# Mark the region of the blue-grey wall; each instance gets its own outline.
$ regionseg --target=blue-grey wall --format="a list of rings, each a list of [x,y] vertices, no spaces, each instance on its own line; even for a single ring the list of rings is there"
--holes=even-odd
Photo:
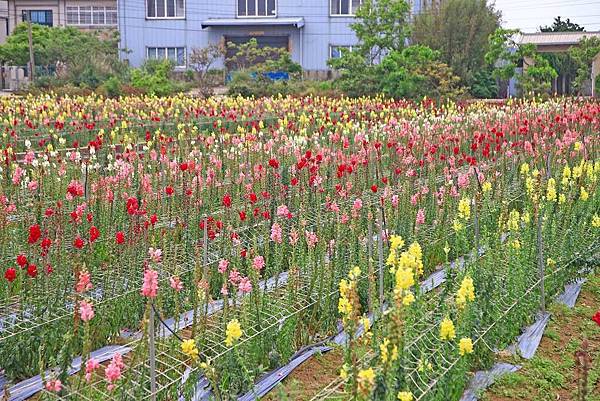
[[[330,45],[354,45],[358,41],[349,25],[355,18],[329,15],[329,0],[277,0],[277,18],[294,17],[304,17],[304,24],[302,28],[283,26],[221,27],[209,27],[202,29],[201,22],[210,18],[237,18],[237,0],[186,0],[185,19],[146,19],[146,0],[118,0],[119,26],[123,59],[127,59],[134,66],[140,66],[146,60],[146,47],[186,47],[188,58],[192,48],[206,47],[209,43],[219,43],[225,35],[251,34],[256,35],[290,35],[290,49],[293,60],[301,64],[305,70],[323,71],[328,69],[327,63]],[[418,10],[420,1],[416,0],[412,11]]]

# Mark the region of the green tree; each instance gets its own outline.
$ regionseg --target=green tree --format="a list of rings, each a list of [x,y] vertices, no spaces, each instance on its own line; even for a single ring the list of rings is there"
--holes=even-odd
[[[547,53],[542,56],[548,60],[559,76],[563,77],[563,86],[572,78],[576,76],[578,66],[569,53]],[[579,32],[584,31],[584,27],[570,21],[570,19],[562,20],[560,16],[559,16],[554,19],[553,25],[540,27],[540,32]],[[567,89],[563,87],[563,92]]]
[[[484,58],[488,64],[494,67],[493,74],[494,77],[502,80],[508,80],[514,77],[519,64],[523,63],[524,70],[518,80],[520,86],[524,94],[528,95],[530,94],[547,92],[551,86],[551,82],[557,75],[555,69],[550,65],[549,61],[540,55],[533,44],[525,44],[517,43],[513,38],[520,33],[519,30],[510,30],[499,28],[489,37],[489,49]]]
[[[351,26],[357,37],[360,44],[352,51],[343,50],[340,58],[329,60],[328,64],[339,73],[339,77],[335,80],[334,86],[349,96],[358,96],[374,94],[380,89],[380,79],[376,65],[385,55],[403,49],[410,33],[410,27],[408,22],[410,8],[407,0],[365,0],[356,12],[356,21]]]
[[[540,32],[573,32],[584,31],[584,27],[570,21],[570,19],[562,20],[560,16],[559,16],[554,19],[553,25],[548,26],[540,27]]]
[[[425,13],[418,14],[415,18],[412,37],[415,43],[425,45],[440,52],[440,60],[451,67],[454,72],[469,86],[473,85],[476,73],[485,67],[484,56],[488,49],[488,38],[499,26],[500,14],[491,3],[485,0],[449,0],[439,3]]]
[[[383,55],[392,51],[401,50],[405,45],[407,37],[410,35],[410,27],[408,22],[410,9],[409,3],[405,0],[364,0],[362,4],[356,12],[356,22],[351,25],[359,41],[359,51],[365,59],[367,63],[371,64]]]
[[[580,40],[578,46],[571,47],[569,54],[577,67],[574,83],[575,90],[580,94],[582,94],[585,81],[591,78],[591,66],[593,61],[600,51],[600,38],[596,37],[585,37]]]
[[[406,48],[400,51],[393,51],[384,58],[378,69],[378,74],[381,78],[381,91],[387,95],[398,98],[411,98],[419,101],[426,96],[435,99],[439,102],[443,99],[459,97],[465,90],[459,84],[460,78],[452,73],[452,69],[446,64],[440,61],[440,52],[433,50],[427,46],[415,45]]]
[[[118,58],[118,38],[117,34],[107,39],[102,39],[92,33],[87,33],[73,27],[49,27],[33,24],[32,29],[33,46],[35,63],[39,66],[62,66],[64,71],[62,78],[70,80],[75,83],[94,87],[109,76],[118,72],[122,72],[124,67]],[[16,65],[26,65],[29,61],[28,34],[28,28],[26,24],[19,24],[7,39],[6,43],[0,46],[0,62]]]
[[[289,52],[285,49],[263,46],[259,46],[257,40],[253,38],[247,42],[240,44],[229,43],[228,45],[233,54],[226,59],[226,63],[233,71],[231,80],[228,84],[228,91],[230,95],[253,96],[268,96],[279,93],[289,93],[291,83],[301,76],[302,72],[301,66],[292,60]],[[274,81],[267,75],[272,72],[288,72],[289,80]]]
[[[367,96],[378,92],[380,85],[380,77],[377,76],[378,72],[374,65],[370,64],[360,51],[350,51],[346,49],[342,49],[342,55],[340,58],[330,59],[328,63],[334,70],[338,72],[339,76],[334,82],[334,87],[347,95],[352,97]]]

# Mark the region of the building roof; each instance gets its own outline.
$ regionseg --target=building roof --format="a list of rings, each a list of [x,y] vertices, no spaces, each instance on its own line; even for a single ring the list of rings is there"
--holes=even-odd
[[[600,37],[600,31],[594,32],[548,32],[522,33],[516,37],[515,42],[519,44],[533,44],[537,46],[568,45],[575,45],[584,37]]]
[[[201,22],[201,26],[203,29],[208,27],[246,26],[293,26],[297,28],[300,28],[304,26],[304,17],[276,18],[270,18],[260,17],[258,18],[222,18],[208,19]]]

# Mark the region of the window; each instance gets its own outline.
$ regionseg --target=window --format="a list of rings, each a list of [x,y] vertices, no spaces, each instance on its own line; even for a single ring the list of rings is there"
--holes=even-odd
[[[23,12],[22,18],[24,22],[29,20],[34,23],[41,25],[49,26],[53,26],[53,14],[52,10],[27,10]]]
[[[93,24],[96,25],[104,25],[105,23],[105,12],[104,7],[96,7],[94,6],[92,10],[93,12],[92,16],[93,18]]]
[[[67,25],[87,25],[110,26],[114,26],[118,24],[116,7],[92,6],[68,6],[66,10],[67,20]]]
[[[362,4],[362,0],[330,0],[330,15],[346,15],[351,16],[355,15],[356,11],[360,6]]]
[[[354,51],[353,50],[353,46],[343,45],[330,45],[330,58],[340,58],[342,55],[343,50],[345,49],[350,52]]]
[[[146,0],[146,14],[147,18],[185,18],[185,0]]]
[[[117,25],[118,23],[117,8],[115,7],[105,7],[106,23],[106,25]]]
[[[186,67],[186,51],[185,47],[147,47],[147,58],[152,59],[161,60],[166,59],[170,60],[174,63],[176,67]]]
[[[261,17],[276,16],[276,0],[238,0],[238,17]]]
[[[91,25],[92,23],[92,7],[90,6],[80,6],[79,9],[79,13],[80,25]]]

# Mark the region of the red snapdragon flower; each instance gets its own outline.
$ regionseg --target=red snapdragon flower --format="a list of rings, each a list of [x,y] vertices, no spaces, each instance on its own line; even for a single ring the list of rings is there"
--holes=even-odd
[[[269,165],[270,166],[275,169],[279,168],[279,163],[277,159],[271,158],[268,163]]]
[[[230,195],[229,194],[225,194],[223,197],[223,198],[222,202],[225,207],[230,208],[232,204],[232,199]]]
[[[46,237],[42,239],[41,243],[41,247],[46,250],[51,246],[52,242],[50,238]]]
[[[35,225],[30,226],[29,231],[28,243],[30,244],[34,244],[35,243],[40,239],[41,235],[41,230],[39,225],[35,223]]]
[[[24,268],[28,263],[27,257],[25,255],[21,254],[20,253],[17,257],[17,264],[22,268]]]
[[[13,282],[16,278],[16,269],[11,267],[6,270],[4,275],[5,279],[9,282]]]
[[[115,236],[115,239],[117,244],[123,244],[125,240],[125,237],[123,232],[122,231],[118,231]]]
[[[241,221],[244,221],[246,219],[246,215],[245,211],[239,211],[239,216]]]
[[[165,189],[165,191],[168,196],[172,196],[174,194],[174,190],[172,186],[167,186]]]
[[[599,327],[600,325],[600,310],[593,315],[592,319]]]
[[[371,187],[371,191],[374,193],[376,193],[378,189],[377,185],[373,184]]]
[[[250,202],[253,204],[258,201],[257,195],[254,193],[250,193],[248,197],[249,197]]]
[[[76,237],[73,244],[75,248],[80,249],[82,249],[84,245],[84,242],[82,238],[78,236],[79,237]]]
[[[138,212],[139,206],[138,200],[134,197],[131,197],[127,199],[126,207],[129,215],[134,215]]]
[[[182,171],[186,171],[188,168],[188,163],[186,162],[182,162],[179,166],[180,170]]]
[[[32,264],[30,264],[27,268],[27,275],[32,278],[34,278],[36,277],[38,272],[37,267],[36,265]]]
[[[93,243],[94,242],[100,237],[100,233],[99,229],[95,226],[91,226],[89,230],[89,241]]]

